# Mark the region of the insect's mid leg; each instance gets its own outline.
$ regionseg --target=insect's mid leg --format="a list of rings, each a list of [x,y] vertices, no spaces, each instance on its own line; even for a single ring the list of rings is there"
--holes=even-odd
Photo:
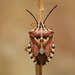
[[[27,48],[26,46],[25,51],[28,52],[28,47]]]

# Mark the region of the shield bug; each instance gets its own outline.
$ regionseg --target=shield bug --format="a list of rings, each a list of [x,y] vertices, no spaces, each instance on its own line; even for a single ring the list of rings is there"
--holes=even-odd
[[[56,5],[49,13],[45,19],[44,22],[40,21],[38,22],[33,14],[28,10],[25,10],[28,12],[32,15],[35,20],[37,24],[36,28],[32,29],[34,30],[29,31],[29,35],[30,39],[29,46],[28,44],[27,50],[29,53],[30,57],[33,61],[34,63],[40,65],[40,64],[45,65],[43,64],[48,64],[49,62],[52,58],[54,54],[55,48],[55,46],[53,40],[54,31],[50,29],[49,29],[45,26],[45,22],[48,17],[53,10],[58,6]]]

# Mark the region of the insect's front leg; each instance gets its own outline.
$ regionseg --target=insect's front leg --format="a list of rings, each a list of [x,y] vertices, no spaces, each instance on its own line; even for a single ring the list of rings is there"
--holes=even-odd
[[[37,23],[33,23],[30,25],[34,28],[36,28]]]

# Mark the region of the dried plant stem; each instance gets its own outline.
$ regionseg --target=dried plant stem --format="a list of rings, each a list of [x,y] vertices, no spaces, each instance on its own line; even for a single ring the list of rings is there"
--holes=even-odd
[[[42,21],[42,12],[44,11],[43,2],[42,0],[38,0],[38,7],[39,13],[38,11],[39,16],[38,20],[41,21]]]
[[[43,4],[42,0],[38,0],[38,7],[39,13],[38,11],[39,16],[38,21],[42,21],[42,13],[44,10]],[[36,71],[36,75],[42,75],[42,64],[40,65],[35,65]]]
[[[42,64],[40,65],[35,65],[36,71],[36,75],[42,75]]]

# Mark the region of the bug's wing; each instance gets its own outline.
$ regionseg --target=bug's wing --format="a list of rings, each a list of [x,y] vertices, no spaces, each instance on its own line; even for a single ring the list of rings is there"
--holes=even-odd
[[[48,42],[45,48],[45,55],[48,57],[52,48],[52,38],[49,38]]]
[[[39,51],[35,41],[34,38],[30,37],[30,43],[32,51],[35,57],[39,54]]]

